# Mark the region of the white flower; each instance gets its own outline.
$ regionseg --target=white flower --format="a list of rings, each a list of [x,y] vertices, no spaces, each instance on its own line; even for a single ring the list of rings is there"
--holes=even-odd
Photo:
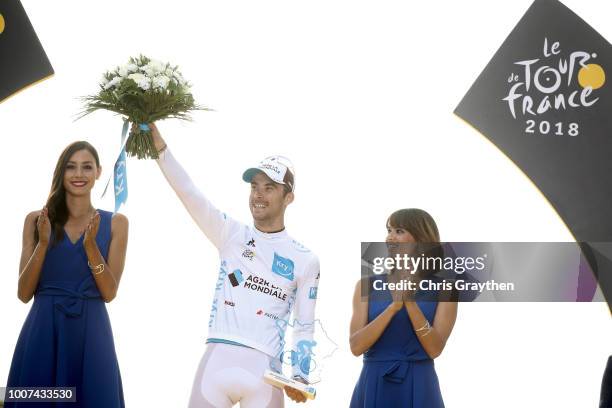
[[[150,79],[144,75],[140,73],[135,73],[128,75],[128,78],[133,80],[137,85],[137,86],[146,91],[146,90],[150,89]]]
[[[146,79],[145,75],[144,75],[140,73],[133,73],[127,76],[129,77],[127,78],[131,79],[137,83],[140,81],[143,81],[141,80]]]
[[[173,76],[174,72],[172,69],[173,68],[168,67],[167,69],[166,67],[165,74],[166,76],[171,77]]]
[[[170,80],[170,78],[165,75],[158,75],[153,78],[153,87],[157,89],[166,89]]]
[[[140,69],[147,75],[147,76],[152,77],[156,74],[155,73],[153,69],[148,65],[145,66]]]
[[[117,71],[118,75],[122,77],[126,77],[128,74],[128,67],[125,65],[121,66],[117,69]]]
[[[143,71],[150,77],[152,77],[165,71],[165,64],[159,61],[155,60],[151,60],[148,64],[143,67],[142,68],[142,72]]]
[[[126,77],[129,73],[133,73],[138,71],[138,66],[132,63],[128,63],[124,65],[119,67],[118,66],[117,72],[119,76]]]
[[[111,88],[112,87],[116,87],[121,82],[123,78],[119,76],[117,76],[113,78],[104,85],[104,89],[106,90]]]

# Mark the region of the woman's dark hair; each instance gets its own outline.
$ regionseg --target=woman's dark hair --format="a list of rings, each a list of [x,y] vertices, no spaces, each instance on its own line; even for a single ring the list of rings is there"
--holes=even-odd
[[[416,242],[415,252],[429,257],[442,259],[444,255],[443,249],[440,243],[440,238],[437,226],[432,216],[424,210],[414,208],[398,210],[391,214],[387,221],[387,225],[394,228],[401,228],[406,230],[412,235]],[[435,262],[433,267],[429,266],[425,268],[421,268],[419,273],[423,276],[432,276],[440,271]]]
[[[439,232],[436,223],[430,214],[423,210],[414,208],[402,209],[396,211],[390,215],[387,221],[387,225],[397,228],[402,228],[408,231],[415,239],[419,243],[436,243],[440,242]]]
[[[91,153],[94,158],[97,167],[100,167],[99,155],[94,147],[89,143],[85,141],[78,141],[67,146],[61,154],[57,162],[54,172],[50,192],[46,204],[50,223],[52,228],[51,241],[55,243],[60,242],[64,237],[64,226],[68,219],[68,209],[66,203],[66,194],[64,186],[64,177],[67,164],[74,153],[82,150],[86,150]],[[35,230],[36,240],[38,240],[38,231]]]
[[[408,231],[414,238],[417,243],[417,251],[428,257],[443,259],[445,256],[445,252],[440,240],[438,228],[432,216],[424,210],[412,208],[410,209],[402,209],[394,212],[387,220],[388,225],[395,228],[402,228]],[[425,279],[441,279],[440,274],[443,268],[434,262],[434,267],[428,267],[419,271],[420,276]],[[438,292],[436,296],[436,301],[450,301],[455,302],[459,300],[459,292],[454,288],[449,291],[445,290]]]

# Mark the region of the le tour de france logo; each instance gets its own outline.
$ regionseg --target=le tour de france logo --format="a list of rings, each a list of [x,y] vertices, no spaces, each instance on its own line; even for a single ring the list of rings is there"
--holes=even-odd
[[[538,133],[542,135],[571,136],[575,137],[580,135],[580,123],[575,120],[568,122],[556,120],[545,120],[548,111],[567,111],[577,109],[588,109],[596,104],[599,99],[597,90],[605,85],[605,72],[603,67],[597,63],[597,53],[581,50],[564,50],[561,43],[544,38],[541,56],[514,62],[516,72],[512,71],[507,80],[509,87],[507,95],[502,99],[506,103],[512,117],[517,120],[524,120],[524,134]]]

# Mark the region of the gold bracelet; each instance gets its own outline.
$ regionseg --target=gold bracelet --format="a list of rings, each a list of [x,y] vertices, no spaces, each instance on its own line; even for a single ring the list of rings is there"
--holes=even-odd
[[[92,266],[88,260],[88,265],[94,275],[98,275],[104,272],[105,268],[104,264],[103,263],[96,266]],[[97,270],[95,273],[94,270]]]
[[[424,324],[421,328],[420,328],[415,331],[418,332],[425,330],[430,330],[431,328],[429,321],[426,320],[425,326]]]
[[[165,143],[163,147],[158,150],[158,155],[164,152],[167,148],[167,144]]]
[[[417,337],[421,337],[421,338],[426,336],[434,329],[430,327],[425,334],[424,334],[420,336]]]
[[[418,337],[424,337],[428,335],[433,329],[430,324],[426,319],[426,323],[420,328],[415,331]],[[425,334],[421,335],[418,333],[422,331],[426,331]]]

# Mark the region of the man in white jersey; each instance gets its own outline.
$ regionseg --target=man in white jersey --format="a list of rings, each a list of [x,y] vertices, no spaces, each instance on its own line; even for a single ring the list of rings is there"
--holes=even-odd
[[[157,161],[164,175],[196,223],[208,238],[218,249],[221,263],[209,322],[208,345],[197,372],[190,400],[191,408],[230,407],[239,402],[242,408],[284,407],[282,391],[264,382],[263,373],[274,362],[281,360],[291,363],[294,378],[306,383],[310,367],[310,352],[313,346],[314,314],[319,278],[319,262],[317,256],[289,236],[285,230],[284,215],[286,208],[294,199],[294,174],[288,161],[281,157],[270,157],[244,172],[243,180],[251,184],[249,204],[253,219],[253,226],[240,223],[218,210],[195,186],[185,171],[170,152],[155,125],[151,124],[153,139],[160,156]],[[293,327],[293,341],[290,357],[283,356],[285,328],[288,324]],[[294,401],[303,402],[307,399],[297,390],[288,387],[284,390]]]

